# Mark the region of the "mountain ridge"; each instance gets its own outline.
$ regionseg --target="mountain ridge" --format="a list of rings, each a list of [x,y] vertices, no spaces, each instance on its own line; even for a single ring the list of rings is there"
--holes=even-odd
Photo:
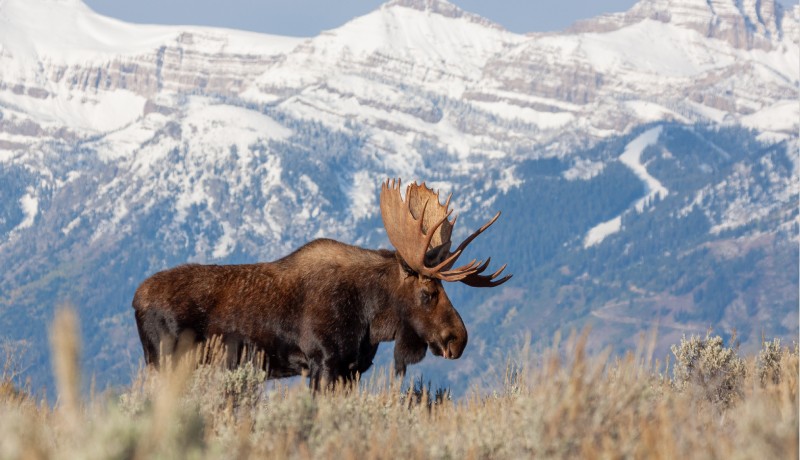
[[[81,97],[93,97],[101,110],[107,110],[98,94],[105,90],[130,90],[126,105],[136,108],[120,120],[101,129],[115,128],[135,120],[145,110],[173,105],[165,95],[199,88],[203,92],[237,97],[260,104],[292,103],[292,97],[301,97],[306,105],[314,98],[310,90],[326,82],[312,105],[324,109],[324,99],[331,95],[330,79],[338,75],[352,75],[374,84],[389,77],[389,87],[408,83],[421,84],[446,97],[474,96],[476,107],[508,118],[509,109],[516,109],[513,118],[529,123],[563,128],[551,113],[564,108],[559,104],[598,100],[597,91],[605,79],[630,76],[643,82],[628,81],[635,93],[653,86],[647,79],[671,69],[666,66],[638,69],[634,63],[641,51],[629,56],[621,45],[638,41],[648,44],[643,49],[658,50],[661,62],[674,61],[675,77],[719,80],[718,73],[729,73],[727,84],[762,70],[749,67],[751,62],[788,63],[769,70],[789,84],[783,89],[755,88],[756,94],[719,97],[726,92],[697,83],[673,79],[662,82],[674,86],[698,86],[690,98],[700,103],[699,108],[676,101],[655,101],[662,116],[701,118],[721,122],[725,115],[748,116],[753,111],[746,100],[767,95],[774,101],[778,91],[797,91],[797,73],[790,63],[797,54],[797,45],[781,39],[785,52],[773,50],[767,58],[712,46],[699,56],[707,62],[728,63],[709,66],[686,52],[702,42],[702,37],[671,32],[670,26],[661,29],[666,45],[648,36],[647,30],[657,26],[645,24],[640,34],[631,29],[642,21],[626,25],[631,31],[614,38],[611,32],[595,36],[582,33],[565,42],[559,33],[528,38],[468,21],[460,26],[465,15],[429,13],[452,5],[447,2],[393,2],[315,38],[295,39],[206,28],[131,25],[113,22],[126,30],[143,30],[148,38],[136,58],[104,58],[101,53],[98,64],[86,67],[54,65],[48,57],[43,67],[29,63],[18,77],[9,71],[27,61],[8,55],[16,47],[9,40],[7,31],[0,59],[10,64],[5,70],[6,90],[46,101],[53,95],[79,90]],[[97,118],[80,123],[81,117],[65,112],[62,123],[90,130],[99,123]],[[534,66],[553,69],[553,74],[530,73],[537,81],[520,80],[516,75]],[[114,21],[99,17],[83,6],[79,14],[84,22]],[[594,59],[598,49],[582,49],[594,42],[611,52]],[[659,2],[644,1],[623,15],[627,15]],[[575,119],[576,110],[560,110],[561,119]],[[349,92],[369,104],[382,99],[384,94],[366,98]],[[559,53],[566,57],[562,65],[548,66]],[[4,97],[6,103],[13,106],[26,98]],[[621,95],[614,89],[609,100],[630,94],[623,86]],[[525,101],[534,95],[545,98],[543,102]],[[5,6],[21,7],[15,0],[6,0]],[[84,113],[91,105],[83,105],[72,112]],[[641,121],[647,121],[648,114],[632,114]],[[384,73],[373,74],[377,64],[385,69]],[[396,73],[407,77],[398,81],[391,80]],[[53,105],[72,106],[70,100]],[[426,24],[423,30],[409,24]],[[677,111],[669,107],[676,103],[681,106]],[[568,79],[554,74],[575,75]],[[716,95],[706,95],[711,89]]]

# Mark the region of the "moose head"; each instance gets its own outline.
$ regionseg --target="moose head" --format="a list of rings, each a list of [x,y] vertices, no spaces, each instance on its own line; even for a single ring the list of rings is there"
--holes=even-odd
[[[448,208],[452,194],[441,205],[439,194],[426,186],[413,183],[407,187],[404,201],[401,195],[401,180],[386,180],[382,187],[380,197],[381,214],[388,238],[396,250],[396,257],[403,273],[401,288],[404,294],[397,297],[406,303],[400,306],[400,314],[405,320],[405,329],[396,346],[395,361],[398,371],[404,371],[403,364],[421,359],[427,345],[434,354],[450,359],[460,358],[467,343],[468,334],[460,316],[453,306],[444,289],[442,281],[451,282],[459,281],[474,287],[494,287],[506,282],[512,275],[497,279],[507,265],[490,275],[482,275],[489,265],[491,258],[487,258],[485,262],[473,260],[464,265],[453,268],[465,248],[479,235],[493,224],[499,216],[500,212],[468,237],[452,252],[451,234],[457,219],[449,220],[453,211]]]

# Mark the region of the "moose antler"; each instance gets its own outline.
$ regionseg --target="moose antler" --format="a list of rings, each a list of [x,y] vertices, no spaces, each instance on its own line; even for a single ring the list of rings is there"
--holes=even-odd
[[[380,197],[380,209],[389,240],[405,263],[414,271],[424,276],[440,279],[444,281],[461,281],[473,287],[495,287],[510,279],[512,275],[507,275],[496,281],[506,265],[491,275],[481,275],[489,265],[490,257],[486,262],[473,260],[469,263],[455,269],[451,268],[467,246],[481,233],[494,223],[501,213],[499,212],[489,221],[462,242],[454,252],[450,252],[451,243],[450,238],[456,219],[448,220],[453,211],[448,209],[451,195],[447,199],[444,205],[440,204],[439,195],[424,185],[411,184],[407,187],[405,202],[400,195],[401,180],[386,180],[382,187]]]

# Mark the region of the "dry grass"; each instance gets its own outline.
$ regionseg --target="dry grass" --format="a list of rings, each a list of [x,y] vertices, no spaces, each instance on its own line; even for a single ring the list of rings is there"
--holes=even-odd
[[[103,394],[83,399],[78,391],[76,321],[66,312],[59,315],[53,329],[54,360],[60,397],[53,409],[10,385],[11,374],[4,370],[0,394],[0,458],[506,458],[798,458],[798,350],[771,341],[757,358],[742,359],[714,337],[684,339],[676,348],[671,373],[642,356],[630,355],[611,361],[608,354],[589,358],[585,350],[586,336],[573,338],[565,353],[549,352],[526,366],[510,366],[505,379],[491,395],[477,391],[459,401],[451,401],[445,393],[431,395],[429,389],[404,390],[385,373],[373,371],[358,385],[313,395],[303,384],[264,383],[264,373],[250,364],[228,372],[215,365],[195,366],[197,357],[189,353],[181,363],[161,372],[140,372],[134,383],[117,394]]]

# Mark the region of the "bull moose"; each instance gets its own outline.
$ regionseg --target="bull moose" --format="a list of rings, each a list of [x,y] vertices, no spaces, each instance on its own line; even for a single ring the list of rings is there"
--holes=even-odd
[[[472,261],[456,268],[452,268],[467,245],[496,221],[500,212],[468,237],[452,253],[450,237],[456,218],[451,219],[450,196],[442,206],[438,193],[424,185],[409,184],[403,200],[400,179],[383,182],[380,195],[380,210],[388,238],[396,251],[366,249],[327,239],[316,239],[275,262],[238,265],[209,265],[187,264],[153,274],[138,287],[132,303],[146,363],[158,366],[161,355],[172,353],[179,339],[188,336],[196,343],[219,336],[228,353],[241,353],[244,348],[265,353],[268,376],[274,378],[308,374],[314,387],[341,379],[349,380],[370,368],[380,342],[395,341],[394,364],[396,373],[403,375],[408,365],[422,361],[428,348],[435,354],[448,359],[459,359],[467,343],[467,330],[444,290],[442,281],[459,281],[474,287],[494,287],[506,282],[511,274],[498,279],[505,265],[491,275],[482,275],[491,261]]]

